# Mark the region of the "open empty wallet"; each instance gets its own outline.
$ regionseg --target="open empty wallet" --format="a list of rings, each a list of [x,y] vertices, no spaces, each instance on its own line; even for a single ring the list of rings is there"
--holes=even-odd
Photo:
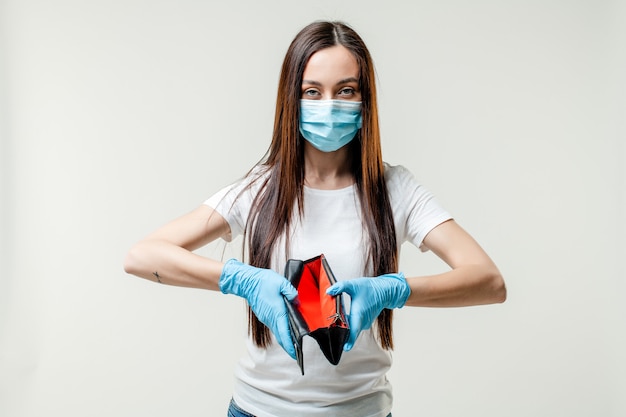
[[[298,298],[292,302],[286,301],[289,317],[290,330],[296,353],[296,359],[304,376],[304,370],[302,340],[305,335],[309,335],[315,339],[319,345],[321,350],[330,363],[336,366],[339,362],[343,351],[344,345],[349,335],[349,327],[346,320],[344,308],[341,296],[329,296],[326,291],[336,280],[323,254],[305,261],[292,259],[288,260],[285,269],[285,276],[298,291]]]

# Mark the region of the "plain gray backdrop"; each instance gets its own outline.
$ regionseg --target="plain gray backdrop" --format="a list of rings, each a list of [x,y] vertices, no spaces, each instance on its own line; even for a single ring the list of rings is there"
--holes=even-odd
[[[1,139],[0,415],[10,417],[68,416],[223,416],[230,398],[233,366],[243,350],[245,315],[242,300],[219,293],[162,286],[124,274],[122,258],[132,244],[162,224],[197,207],[212,193],[243,175],[264,153],[270,141],[279,68],[290,41],[301,28],[315,19],[343,20],[353,26],[369,45],[377,69],[384,157],[389,163],[406,165],[493,257],[506,278],[510,299],[502,305],[452,309],[405,308],[397,312],[394,367],[389,376],[395,389],[394,417],[521,416],[626,416],[625,254],[625,44],[626,8],[623,1],[574,0],[488,1],[244,1],[222,2],[190,0],[6,0],[1,3],[0,130]],[[434,255],[403,246],[401,268],[409,275],[429,274],[447,269]],[[206,256],[239,256],[239,247],[217,243],[201,250]]]

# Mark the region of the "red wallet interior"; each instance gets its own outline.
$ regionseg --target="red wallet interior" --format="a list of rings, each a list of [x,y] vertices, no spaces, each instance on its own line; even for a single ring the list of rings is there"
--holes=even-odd
[[[321,262],[321,257],[310,262],[305,263],[302,275],[297,289],[299,294],[299,304],[298,309],[306,322],[311,332],[319,328],[323,328],[331,326],[337,318],[337,305],[334,297],[326,294],[326,290],[332,285]]]

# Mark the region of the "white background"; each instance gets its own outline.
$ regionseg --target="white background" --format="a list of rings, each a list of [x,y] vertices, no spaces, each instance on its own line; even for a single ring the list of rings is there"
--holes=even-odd
[[[233,365],[242,351],[245,322],[242,300],[218,293],[161,286],[125,274],[121,266],[126,250],[136,241],[165,222],[198,206],[209,195],[237,178],[260,159],[269,144],[279,69],[289,42],[302,27],[315,19],[339,19],[349,23],[365,38],[377,66],[384,157],[389,163],[406,165],[493,257],[506,278],[510,298],[505,304],[457,309],[406,308],[397,312],[395,364],[390,376],[396,392],[394,417],[508,416],[626,416],[625,254],[625,48],[626,8],[624,2],[595,0],[467,1],[242,1],[220,2],[189,0],[7,0],[1,3],[0,128],[1,142],[0,415],[8,417],[55,416],[223,416],[231,394]],[[405,246],[401,267],[410,276],[445,270],[434,256]],[[202,250],[207,256],[238,255],[238,248],[216,244]]]

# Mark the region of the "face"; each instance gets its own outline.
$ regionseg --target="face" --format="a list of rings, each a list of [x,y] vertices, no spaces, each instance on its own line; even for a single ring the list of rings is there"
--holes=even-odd
[[[336,45],[316,52],[312,55],[307,64],[303,75],[302,88],[302,99],[316,100],[338,100],[361,101],[361,92],[359,89],[359,68],[356,60],[350,51],[341,45]]]

